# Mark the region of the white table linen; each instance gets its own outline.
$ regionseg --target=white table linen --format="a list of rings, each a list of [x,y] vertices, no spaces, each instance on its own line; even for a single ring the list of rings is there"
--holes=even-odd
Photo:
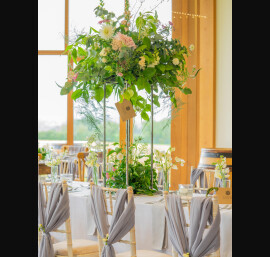
[[[152,238],[160,231],[157,227],[153,228],[154,224],[158,222],[153,222],[153,216],[152,211],[153,205],[156,210],[163,208],[164,206],[164,202],[149,204],[162,199],[162,196],[135,196],[135,203],[136,207],[135,218],[135,222],[137,250],[152,250],[157,249],[157,242]],[[79,192],[69,192],[70,204],[70,212],[72,236],[73,239],[86,239],[97,240],[96,237],[91,235],[93,222],[93,218],[91,218],[90,209],[90,194],[89,183],[83,182],[73,182],[73,186],[78,187]],[[220,205],[221,221],[221,248],[220,246],[221,257],[232,257],[232,210],[230,206]],[[120,253],[125,251],[129,251],[129,246],[121,243],[114,244],[116,252]],[[51,233],[54,237],[56,242],[66,240],[65,234],[57,233]],[[172,245],[169,239],[168,241],[168,247],[166,251],[159,251],[171,254]],[[160,226],[163,226],[163,213],[161,213]],[[187,221],[188,223],[188,209],[184,208],[186,213]],[[122,239],[129,239],[129,233],[128,235]],[[62,228],[64,230],[64,224]],[[159,215],[154,215],[155,217]]]

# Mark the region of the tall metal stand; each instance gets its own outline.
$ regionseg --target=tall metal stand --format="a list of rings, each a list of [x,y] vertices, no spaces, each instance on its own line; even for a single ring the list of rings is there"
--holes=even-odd
[[[106,84],[104,84],[104,91],[103,108],[103,119],[104,131],[103,135],[104,133],[103,144],[103,172],[105,175],[106,171]],[[104,187],[106,187],[106,175],[102,176],[104,177]]]
[[[128,174],[129,166],[129,152],[130,136],[130,119],[126,121],[126,184],[128,188],[129,184],[129,172]]]
[[[151,189],[153,189],[153,118],[154,114],[153,107],[153,85],[151,85]]]

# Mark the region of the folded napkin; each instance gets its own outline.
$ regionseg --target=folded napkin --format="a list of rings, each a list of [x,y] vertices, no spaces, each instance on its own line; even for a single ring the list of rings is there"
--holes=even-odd
[[[163,203],[157,203],[152,205],[152,248],[158,250],[163,250],[167,248],[168,248],[168,232],[165,215],[165,204]]]

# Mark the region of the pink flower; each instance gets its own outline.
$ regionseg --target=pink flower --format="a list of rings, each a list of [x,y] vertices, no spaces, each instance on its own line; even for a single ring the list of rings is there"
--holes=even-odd
[[[112,42],[112,46],[113,50],[118,50],[120,51],[123,46],[125,46],[131,48],[136,49],[137,47],[134,42],[132,38],[119,32],[118,32],[116,36],[114,38]]]
[[[76,73],[72,78],[75,82],[78,76],[78,73]]]
[[[123,77],[122,76],[124,75],[120,72],[116,74],[118,75],[117,76]]]
[[[99,20],[98,24],[103,24],[101,23],[107,22],[107,23],[111,21],[109,19],[105,19],[100,21]]]
[[[109,179],[110,179],[109,173],[106,173],[106,178]]]
[[[173,24],[170,20],[169,23],[172,27],[173,25]]]
[[[115,178],[114,177],[110,178],[115,181]]]
[[[113,166],[112,171],[116,171],[116,168],[114,167]]]

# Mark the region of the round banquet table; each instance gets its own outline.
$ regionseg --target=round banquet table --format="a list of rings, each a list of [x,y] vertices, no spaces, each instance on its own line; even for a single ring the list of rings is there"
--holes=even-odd
[[[135,217],[136,245],[137,250],[154,250],[171,255],[172,246],[169,239],[166,249],[161,250],[163,246],[164,229],[165,225],[164,221],[165,217],[165,213],[164,202],[161,195],[155,196],[138,196],[134,196],[136,208]],[[72,186],[74,190],[69,192],[70,206],[70,212],[72,236],[73,239],[88,239],[97,241],[96,237],[92,235],[94,222],[90,212],[90,194],[89,183],[85,182],[77,182],[73,181]],[[220,257],[232,257],[232,205],[220,205],[221,221],[220,227],[221,231],[221,236]],[[117,253],[129,251],[129,246],[121,243],[117,243],[113,245]],[[65,234],[53,232],[51,234],[54,238],[55,242],[66,240]],[[183,208],[186,213],[187,222],[189,222],[187,206]],[[129,239],[129,234],[122,238],[125,239]],[[64,229],[64,224],[59,228],[60,229]],[[109,215],[109,222],[111,217],[110,215]]]

